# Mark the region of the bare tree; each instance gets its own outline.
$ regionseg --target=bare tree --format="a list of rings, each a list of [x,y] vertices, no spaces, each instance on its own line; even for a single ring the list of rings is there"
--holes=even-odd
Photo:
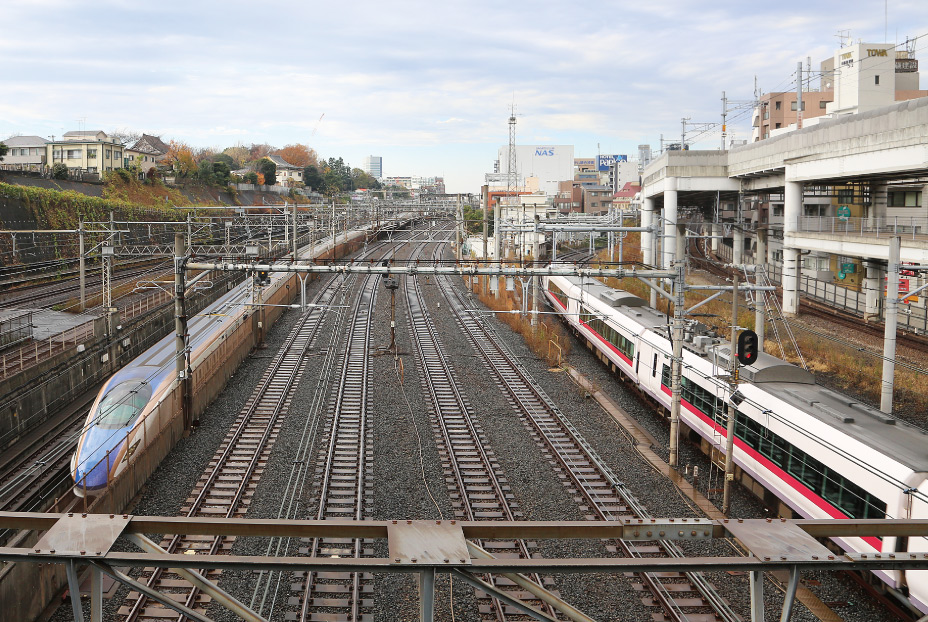
[[[119,142],[125,146],[130,146],[135,144],[141,137],[143,133],[127,128],[119,128],[107,134],[112,138],[116,138]]]

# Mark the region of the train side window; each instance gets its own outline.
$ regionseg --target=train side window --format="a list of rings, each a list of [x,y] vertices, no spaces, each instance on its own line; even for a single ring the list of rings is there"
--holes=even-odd
[[[656,352],[654,355],[652,371],[652,377],[656,376],[657,370],[658,355]]]

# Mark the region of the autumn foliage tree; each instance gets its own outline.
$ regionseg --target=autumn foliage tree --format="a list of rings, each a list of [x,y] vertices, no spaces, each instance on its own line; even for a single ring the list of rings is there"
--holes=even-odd
[[[193,150],[185,143],[171,140],[169,144],[170,148],[163,161],[164,164],[171,165],[178,177],[188,177],[196,172],[198,168],[194,157]]]
[[[315,166],[318,162],[318,155],[314,149],[302,144],[290,144],[277,151],[275,155],[279,156],[292,165],[300,167]]]

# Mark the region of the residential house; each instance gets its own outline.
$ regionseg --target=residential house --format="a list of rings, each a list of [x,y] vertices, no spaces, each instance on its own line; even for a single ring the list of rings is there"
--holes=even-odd
[[[46,162],[46,146],[50,141],[38,136],[14,136],[2,141],[9,149],[2,163],[3,168],[7,170],[30,170],[41,171]]]
[[[281,157],[277,155],[270,155],[266,157],[271,160],[277,166],[276,175],[276,184],[283,186],[292,186],[298,183],[303,184],[303,168],[291,164],[287,162]]]
[[[623,188],[614,194],[612,204],[614,211],[629,211],[633,209],[639,194],[641,190],[641,186],[632,182],[628,182],[624,184]]]
[[[145,134],[130,148],[126,148],[126,163],[127,167],[138,166],[142,174],[147,174],[151,168],[156,168],[158,164],[165,158],[170,150],[170,146],[163,142],[160,137]]]
[[[104,131],[71,131],[66,133],[61,140],[54,140],[46,144],[46,166],[50,167],[57,163],[63,163],[72,171],[101,175],[106,172],[125,166],[124,158],[125,154],[125,149],[118,139],[108,136]]]

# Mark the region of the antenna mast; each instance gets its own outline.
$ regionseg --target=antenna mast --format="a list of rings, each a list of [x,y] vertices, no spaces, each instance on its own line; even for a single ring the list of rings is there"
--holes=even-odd
[[[515,105],[511,105],[511,113],[508,121],[509,127],[509,142],[507,192],[508,202],[510,206],[515,204],[514,198],[517,194],[517,162],[515,146],[515,134],[516,122]]]

